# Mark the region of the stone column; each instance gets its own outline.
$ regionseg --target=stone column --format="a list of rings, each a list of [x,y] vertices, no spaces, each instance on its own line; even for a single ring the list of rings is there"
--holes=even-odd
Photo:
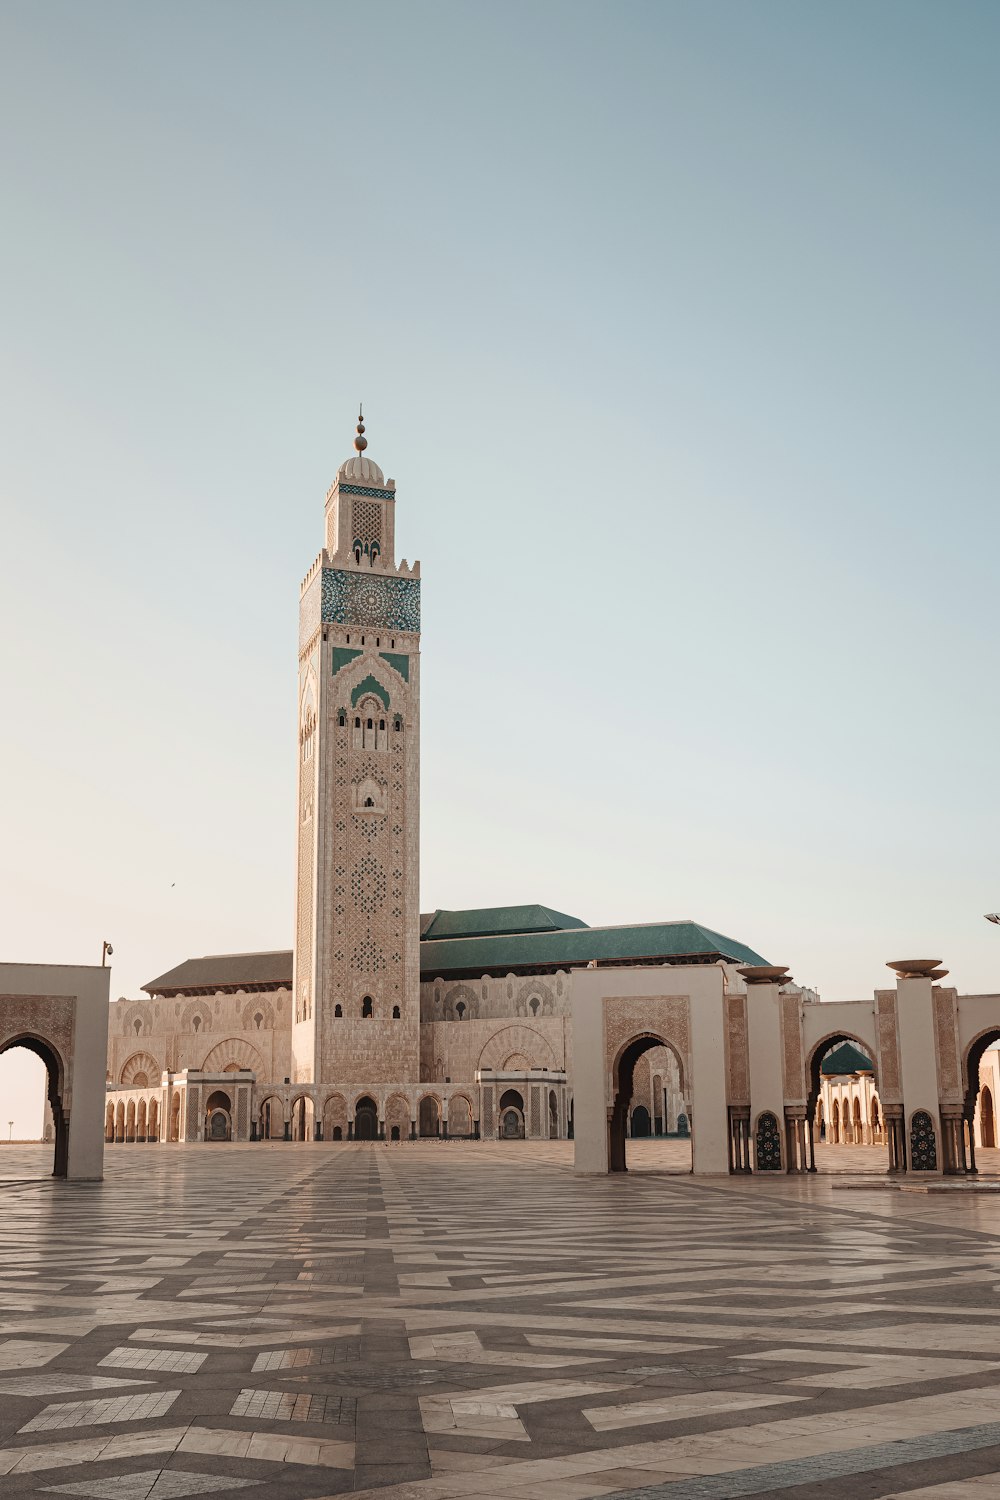
[[[785,1099],[797,1099],[803,1090],[801,1080],[786,1080],[784,1075],[783,1019],[780,986],[788,982],[787,967],[747,966],[737,970],[747,985],[746,1004],[750,1086],[750,1106],[747,1112],[747,1170],[751,1170],[749,1121],[767,1110],[779,1123],[785,1119]],[[786,1169],[791,1171],[792,1139],[786,1128]]]
[[[912,1172],[915,1166],[904,1154],[910,1125],[915,1112],[924,1111],[931,1119],[937,1143],[936,1166],[927,1171],[921,1171],[920,1176],[942,1175],[945,1148],[939,1102],[942,1090],[939,1078],[932,989],[939,960],[900,960],[889,964],[897,973],[897,1020],[904,1118],[902,1122],[904,1149],[902,1170]]]

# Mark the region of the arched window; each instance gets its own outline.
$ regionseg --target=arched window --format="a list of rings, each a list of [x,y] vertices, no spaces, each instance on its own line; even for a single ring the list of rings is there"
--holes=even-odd
[[[461,1021],[464,1017],[467,1008],[464,1001],[458,1001],[456,1005],[456,1012],[459,1020]]]
[[[370,731],[373,727],[373,720],[368,717],[366,726]]]
[[[533,1015],[537,1015],[540,1007],[540,1001],[538,997],[532,997],[529,1003],[529,1007]]]
[[[362,552],[360,543],[356,543],[354,550],[356,565],[360,565]]]
[[[355,729],[361,729],[361,720],[360,716],[356,716],[354,721],[354,725]]]
[[[342,709],[338,714],[338,726],[342,728],[346,727],[346,714]]]
[[[342,1005],[339,1003],[334,1006],[334,1018],[342,1018],[343,1014],[343,1010]]]
[[[373,1000],[371,996],[364,996],[362,1003],[362,1018],[369,1018],[373,1017]]]
[[[366,808],[375,808],[375,803],[373,798],[369,796],[365,798],[363,805]]]
[[[399,1004],[393,1006],[392,1015],[392,1019],[401,1019],[401,1012]]]

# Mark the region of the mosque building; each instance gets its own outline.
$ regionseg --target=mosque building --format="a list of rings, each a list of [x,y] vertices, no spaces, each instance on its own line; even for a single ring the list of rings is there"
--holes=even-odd
[[[598,928],[539,903],[477,910],[419,911],[420,566],[395,556],[396,486],[368,456],[364,422],[359,418],[352,456],[341,465],[326,498],[324,545],[301,584],[298,676],[296,909],[293,950],[193,957],[144,985],[145,997],[111,1005],[105,1139],[134,1141],[407,1139],[422,1136],[550,1139],[573,1135],[574,1112],[570,974],[573,969],[764,965],[754,950],[693,921]],[[629,1121],[633,1135],[687,1134],[691,1113],[674,1050],[656,1045],[636,1065]]]

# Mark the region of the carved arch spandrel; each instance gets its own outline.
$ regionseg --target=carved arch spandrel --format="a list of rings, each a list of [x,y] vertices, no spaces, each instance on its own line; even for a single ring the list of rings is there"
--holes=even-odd
[[[216,1044],[207,1054],[202,1064],[201,1071],[211,1073],[226,1071],[228,1065],[235,1063],[239,1064],[239,1069],[253,1071],[261,1078],[266,1077],[266,1068],[262,1054],[245,1038],[230,1038]]]
[[[148,1081],[145,1085],[137,1084],[138,1087],[157,1087],[160,1083],[163,1069],[154,1057],[149,1052],[139,1051],[132,1054],[123,1065],[120,1071],[120,1085],[125,1088],[134,1085],[137,1075],[145,1075]]]
[[[64,1108],[68,1111],[71,1105],[76,999],[69,996],[38,996],[4,995],[0,1013],[0,1050],[17,1045],[20,1040],[41,1042],[52,1053],[59,1072],[58,1086]]]
[[[604,1048],[607,1107],[612,1107],[616,1089],[615,1071],[617,1062],[624,1048],[631,1040],[648,1036],[657,1038],[676,1052],[681,1063],[682,1089],[687,1093],[691,1088],[690,1027],[690,999],[686,996],[628,996],[605,998],[603,1004]]]
[[[561,1066],[550,1043],[543,1034],[528,1026],[511,1025],[501,1028],[490,1037],[482,1049],[477,1065],[479,1070],[496,1070],[501,1068],[505,1058],[515,1053],[523,1054],[532,1060],[532,1066],[557,1070]]]

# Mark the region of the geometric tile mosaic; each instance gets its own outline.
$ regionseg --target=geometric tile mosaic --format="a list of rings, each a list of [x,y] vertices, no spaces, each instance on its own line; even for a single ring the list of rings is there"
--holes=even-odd
[[[865,1152],[820,1148],[817,1176],[692,1180],[676,1143],[629,1142],[629,1174],[600,1180],[573,1176],[571,1143],[266,1144],[109,1149],[101,1190],[53,1182],[42,1150],[7,1147],[17,1181],[0,1223],[0,1472],[7,1490],[125,1500],[171,1500],[259,1486],[266,1500],[312,1500],[349,1493],[359,1500],[590,1500],[734,1500],[738,1495],[789,1495],[789,1500],[890,1500],[987,1500],[1000,1486],[1000,1194],[885,1192],[879,1179],[830,1173],[827,1164],[866,1166]]]

